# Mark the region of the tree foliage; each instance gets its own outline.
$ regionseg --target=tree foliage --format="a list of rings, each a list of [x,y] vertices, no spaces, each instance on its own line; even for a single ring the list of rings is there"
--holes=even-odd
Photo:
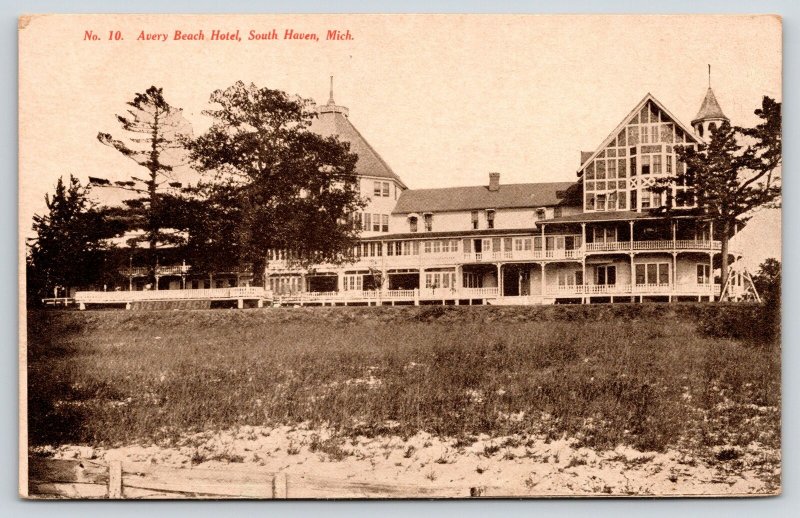
[[[753,277],[753,282],[757,291],[763,300],[768,303],[772,301],[780,301],[781,283],[781,262],[774,258],[769,258],[760,264],[758,272]]]
[[[116,139],[109,133],[98,133],[97,137],[100,142],[115,149],[146,169],[147,173],[141,177],[135,176],[129,180],[115,182],[116,186],[134,193],[134,197],[124,202],[126,206],[114,210],[112,216],[125,223],[129,230],[139,232],[129,241],[132,246],[147,242],[150,252],[150,262],[154,264],[156,260],[155,251],[160,244],[174,245],[183,243],[181,235],[164,230],[172,228],[176,198],[175,189],[180,186],[174,176],[174,168],[186,161],[184,142],[192,136],[191,126],[183,116],[182,110],[172,106],[164,99],[163,89],[152,86],[143,93],[137,93],[128,104],[127,113],[116,117],[124,134],[122,138]]]
[[[30,240],[27,258],[27,281],[29,301],[33,303],[44,297],[54,296],[56,287],[63,289],[87,286],[101,281],[103,277],[106,246],[104,240],[122,233],[123,229],[119,225],[108,224],[104,213],[93,206],[87,196],[87,189],[71,174],[67,182],[59,177],[54,194],[45,196],[47,214],[33,216],[33,227],[36,237]]]
[[[781,189],[781,104],[768,97],[763,97],[761,107],[754,112],[761,121],[753,128],[735,127],[726,122],[711,131],[709,142],[698,146],[676,146],[675,150],[679,160],[686,164],[685,170],[674,176],[660,179],[653,190],[671,195],[674,183],[692,188],[684,191],[679,190],[674,199],[668,196],[668,202],[663,211],[668,214],[685,211],[676,207],[695,206],[699,214],[716,224],[715,233],[721,240],[722,285],[727,282],[729,261],[729,240],[737,230],[737,226],[746,222],[758,208],[775,206],[780,203]]]
[[[356,155],[349,152],[349,145],[331,137],[324,138],[308,130],[316,114],[310,101],[278,91],[238,82],[226,89],[213,92],[210,101],[215,108],[203,112],[214,120],[210,129],[189,144],[190,155],[199,170],[206,173],[209,208],[204,218],[196,222],[209,249],[224,250],[237,256],[239,263],[253,263],[257,279],[262,272],[267,249],[290,250],[294,259],[301,263],[341,262],[343,252],[351,248],[359,230],[349,222],[348,215],[363,206],[358,191],[355,173]]]

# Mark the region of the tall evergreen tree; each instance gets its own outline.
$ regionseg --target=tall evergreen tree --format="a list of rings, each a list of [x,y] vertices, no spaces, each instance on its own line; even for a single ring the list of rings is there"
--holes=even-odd
[[[173,232],[164,232],[170,228],[176,201],[174,190],[179,184],[174,177],[174,168],[186,162],[184,142],[192,136],[191,126],[183,116],[182,110],[171,106],[164,98],[162,89],[152,86],[143,93],[137,93],[128,104],[127,115],[116,115],[124,134],[122,138],[116,139],[109,133],[98,133],[97,137],[100,142],[115,149],[147,170],[145,177],[134,176],[129,180],[116,182],[116,186],[134,193],[134,198],[125,201],[125,208],[116,212],[117,216],[128,225],[129,230],[144,232],[132,239],[132,245],[145,242],[148,246],[150,267],[154,268],[157,261],[157,247],[162,244],[174,245],[183,243],[183,237]]]
[[[780,203],[781,189],[781,104],[766,96],[762,99],[762,106],[754,112],[762,121],[753,128],[735,127],[726,122],[711,131],[710,141],[695,148],[691,146],[676,146],[675,150],[679,160],[686,164],[685,170],[677,175],[659,180],[653,191],[671,194],[674,183],[692,187],[685,191],[679,191],[675,200],[668,196],[668,203],[662,210],[668,215],[687,212],[676,207],[695,206],[698,213],[714,223],[721,242],[721,280],[723,287],[728,280],[729,259],[728,255],[730,238],[734,235],[738,225],[746,223],[758,208],[775,206]]]
[[[103,260],[108,246],[104,244],[104,240],[122,233],[122,228],[106,221],[103,212],[95,208],[87,196],[87,189],[71,174],[67,182],[59,177],[54,194],[45,196],[47,214],[33,216],[33,229],[37,236],[28,242],[27,267],[27,281],[29,302],[33,303],[38,299],[55,295],[55,288],[66,290],[72,287],[84,287],[98,282],[104,275]]]
[[[299,262],[339,262],[352,247],[359,231],[347,217],[363,205],[358,191],[355,167],[357,156],[349,152],[349,145],[334,138],[324,138],[308,130],[316,111],[309,100],[290,96],[281,91],[247,85],[240,81],[226,89],[213,92],[210,101],[216,108],[204,112],[215,120],[210,130],[190,143],[191,156],[200,171],[216,175],[217,181],[210,181],[210,199],[225,222],[207,220],[214,231],[205,237],[219,239],[215,248],[234,250],[240,262],[253,263],[256,283],[261,283],[267,249],[291,250],[293,259]]]

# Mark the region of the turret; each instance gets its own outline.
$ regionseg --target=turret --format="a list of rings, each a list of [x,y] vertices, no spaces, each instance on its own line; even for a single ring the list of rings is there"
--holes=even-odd
[[[697,115],[691,123],[697,135],[705,140],[709,140],[712,130],[718,127],[724,122],[729,122],[729,120],[724,114],[719,104],[711,87],[710,74],[710,64],[709,66],[709,85],[704,99]]]

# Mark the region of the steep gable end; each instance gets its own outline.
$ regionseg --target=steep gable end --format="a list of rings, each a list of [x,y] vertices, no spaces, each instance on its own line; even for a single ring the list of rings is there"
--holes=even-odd
[[[582,161],[577,176],[582,176],[585,169],[590,163],[608,148],[632,146],[656,141],[674,143],[697,143],[701,142],[692,129],[684,124],[679,120],[656,99],[649,92],[626,116],[622,121],[606,138],[592,154],[581,152]],[[654,126],[658,126],[658,135],[651,134]],[[646,127],[648,132],[645,136],[641,131]]]

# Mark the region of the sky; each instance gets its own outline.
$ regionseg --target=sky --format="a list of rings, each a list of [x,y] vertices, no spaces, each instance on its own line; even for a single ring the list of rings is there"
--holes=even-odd
[[[411,189],[484,184],[490,171],[501,172],[501,183],[574,181],[581,150],[594,150],[646,93],[650,92],[686,125],[696,116],[708,85],[708,64],[712,65],[711,84],[723,110],[734,124],[748,126],[756,121],[753,111],[765,94],[781,101],[781,27],[778,18],[762,16],[694,16],[334,15],[117,16],[77,15],[34,17],[20,33],[20,233],[29,234],[32,214],[44,211],[43,198],[61,175],[96,176],[122,181],[142,172],[136,164],[95,140],[98,131],[120,134],[115,116],[135,94],[152,85],[163,87],[166,100],[182,109],[198,134],[207,128],[210,120],[202,114],[211,92],[240,80],[327,102],[330,76],[334,75],[335,102],[349,108],[351,121]],[[780,211],[761,211],[735,240],[747,253],[751,270],[765,257],[780,257]],[[210,41],[212,30],[239,31],[242,41]],[[267,34],[275,28],[279,40],[246,41],[251,30]],[[319,40],[283,40],[286,30],[318,35]],[[353,40],[325,40],[328,30],[350,31]],[[167,41],[136,41],[141,32],[167,34]],[[174,40],[176,29],[188,35],[204,32],[205,41]],[[108,39],[118,30],[123,40]],[[86,38],[87,30],[101,39]]]

